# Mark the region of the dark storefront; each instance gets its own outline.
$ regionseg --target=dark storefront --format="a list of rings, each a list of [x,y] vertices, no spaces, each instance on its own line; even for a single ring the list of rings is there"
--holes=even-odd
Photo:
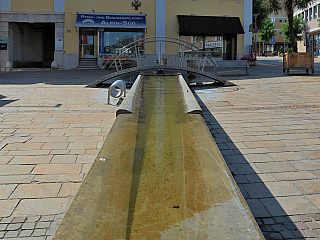
[[[237,17],[228,17],[206,16],[194,16],[178,15],[179,27],[179,36],[196,36],[200,37],[204,39],[207,37],[218,37],[222,39],[222,47],[220,47],[221,54],[224,60],[237,60],[237,34],[245,34],[239,18]],[[212,54],[216,54],[214,48],[212,48]],[[202,49],[205,50],[205,43]]]
[[[13,68],[34,67],[50,67],[53,60],[54,62],[55,38],[55,23],[34,23],[18,22],[16,23],[10,23],[10,27],[12,30],[12,42],[13,46],[11,59],[13,60]]]

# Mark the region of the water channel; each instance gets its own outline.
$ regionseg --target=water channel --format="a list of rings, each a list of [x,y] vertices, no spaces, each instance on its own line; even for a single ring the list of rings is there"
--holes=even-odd
[[[214,239],[264,239],[257,225],[205,123],[201,114],[187,114],[185,98],[177,75],[146,75],[142,75],[141,90],[135,97],[136,107],[132,114],[119,114],[98,156],[56,233],[54,239]]]

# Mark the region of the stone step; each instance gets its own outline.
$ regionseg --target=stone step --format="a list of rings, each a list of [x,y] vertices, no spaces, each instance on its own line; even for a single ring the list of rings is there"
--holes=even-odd
[[[97,59],[95,58],[80,58],[79,61],[79,67],[76,69],[99,69],[98,65],[97,64]]]

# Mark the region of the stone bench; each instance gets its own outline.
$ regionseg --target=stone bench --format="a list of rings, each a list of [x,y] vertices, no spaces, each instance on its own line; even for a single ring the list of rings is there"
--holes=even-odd
[[[240,60],[218,60],[220,61],[216,61],[215,60],[217,69],[222,68],[234,68],[232,69],[239,68],[245,68],[246,70],[246,75],[249,75],[249,66],[247,62],[248,61]]]

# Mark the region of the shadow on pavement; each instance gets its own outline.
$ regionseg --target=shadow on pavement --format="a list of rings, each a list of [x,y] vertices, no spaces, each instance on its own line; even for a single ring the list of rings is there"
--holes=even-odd
[[[25,71],[20,71],[4,72],[0,73],[0,85],[5,84],[12,84],[12,85],[16,84],[20,85],[29,84],[38,84],[40,83],[54,85],[86,85],[98,79],[99,78],[104,76],[111,72],[110,70],[48,70],[44,71],[38,70],[31,71],[23,70]]]
[[[293,222],[269,190],[253,168],[251,166],[247,160],[233,142],[206,106],[201,100],[195,92],[194,95],[199,103],[203,111],[204,119],[228,166],[233,176],[256,220],[266,239],[305,239],[302,234],[297,228]]]
[[[0,94],[0,107],[2,107],[13,102],[17,101],[19,99],[13,100],[2,100],[6,98],[7,97]]]

